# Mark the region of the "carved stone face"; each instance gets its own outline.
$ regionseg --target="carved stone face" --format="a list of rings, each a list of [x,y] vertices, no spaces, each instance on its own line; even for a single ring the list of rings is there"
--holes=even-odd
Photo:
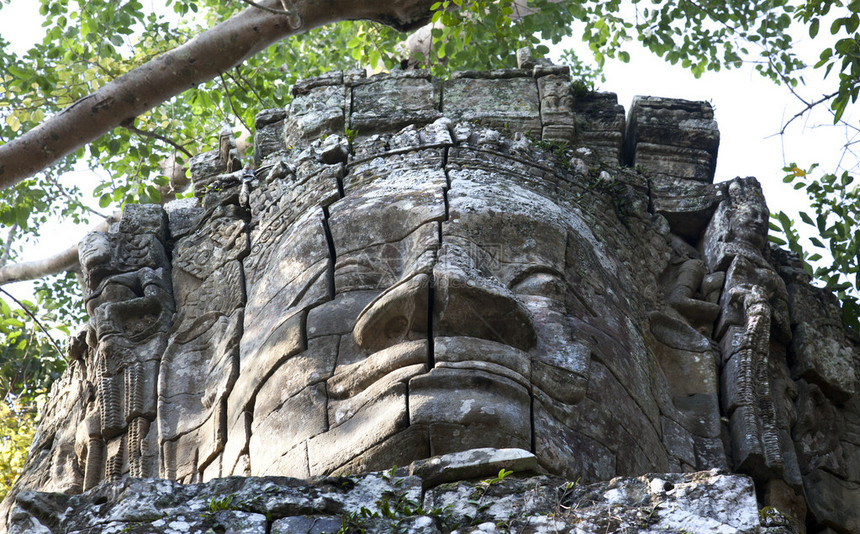
[[[112,247],[110,239],[107,234],[100,232],[93,232],[87,234],[80,242],[78,248],[80,261],[83,269],[88,275],[88,287],[91,291],[97,286],[101,279],[101,274],[105,269],[109,269],[112,256]]]
[[[749,243],[758,249],[760,249],[765,245],[768,227],[768,215],[767,211],[761,209],[760,205],[749,203],[743,203],[735,207],[734,218],[732,224],[733,235],[739,239]]]
[[[311,309],[306,320],[307,347],[287,360],[263,385],[254,408],[250,445],[251,473],[301,475],[386,468],[429,456],[479,447],[514,447],[544,451],[541,461],[557,470],[591,437],[577,434],[587,424],[574,406],[585,400],[586,411],[598,400],[586,399],[594,343],[607,358],[623,354],[633,376],[641,370],[646,353],[625,345],[632,336],[616,273],[618,262],[604,255],[578,205],[558,198],[559,177],[527,166],[507,172],[490,172],[470,163],[478,153],[465,149],[449,154],[447,172],[441,168],[442,154],[428,149],[425,162],[402,170],[388,160],[383,169],[370,162],[353,170],[344,180],[345,197],[329,205],[327,223],[336,257],[333,272],[334,298]],[[284,268],[319,263],[300,246],[276,251]],[[294,296],[319,294],[320,279],[309,283],[299,274],[281,291]],[[591,451],[577,453],[575,462],[600,463],[593,456],[609,456],[596,443]],[[591,468],[589,476],[614,475],[614,465]],[[314,224],[298,221],[292,235],[305,235]],[[246,331],[257,331],[256,320],[246,317]],[[264,276],[257,284],[275,285]],[[598,424],[614,426],[610,417]],[[280,331],[269,338],[284,339]],[[254,359],[249,349],[242,358]],[[580,464],[570,471],[584,472]]]
[[[733,210],[731,226],[732,235],[737,239],[748,243],[757,249],[761,250],[767,242],[767,236],[769,215],[766,204],[759,190],[750,185],[744,180],[737,180],[729,186],[729,194]]]

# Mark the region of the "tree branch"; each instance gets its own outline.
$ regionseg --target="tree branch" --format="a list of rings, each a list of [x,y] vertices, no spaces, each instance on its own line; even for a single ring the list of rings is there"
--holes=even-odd
[[[258,9],[274,14],[284,16],[289,16],[293,14],[285,10],[281,9],[276,9],[265,6],[257,3],[250,0],[240,0],[241,2]]]
[[[0,256],[0,268],[6,265],[9,259],[11,252],[11,248],[15,233],[18,229],[18,223],[14,223],[9,229],[6,240],[3,246],[2,256]]]
[[[232,96],[227,86],[225,78],[223,74],[219,74],[219,78],[222,86],[227,96],[227,100],[234,115],[245,128],[248,132],[252,131],[244,121],[236,108],[233,101]]]
[[[294,20],[253,7],[247,9],[174,49],[119,77],[71,105],[33,129],[0,147],[0,187],[7,187],[29,177],[118,126],[131,120],[180,93],[219,75],[283,38],[333,22],[363,19],[376,21],[391,26],[400,31],[408,31],[428,21],[433,0],[299,0],[295,4],[298,29]],[[260,4],[274,9],[279,0],[262,0]]]
[[[48,331],[30,310],[29,310],[15,297],[0,287],[0,291],[11,299],[32,319],[48,338],[61,357],[68,363],[68,359],[63,351],[59,347]]]
[[[154,139],[156,139],[168,144],[177,150],[183,152],[189,158],[193,156],[190,152],[181,145],[170,139],[165,136],[145,130],[140,129],[131,124],[122,126],[130,131],[142,136]]]

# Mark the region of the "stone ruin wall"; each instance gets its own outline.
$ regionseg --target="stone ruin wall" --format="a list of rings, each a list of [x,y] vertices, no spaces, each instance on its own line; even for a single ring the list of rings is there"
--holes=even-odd
[[[336,72],[297,83],[290,107],[261,112],[257,118],[253,172],[245,170],[229,134],[218,149],[192,159],[194,198],[160,206],[129,206],[109,232],[89,235],[80,247],[90,325],[70,343],[68,372],[56,383],[24,473],[2,509],[6,514],[22,489],[78,494],[127,475],[200,483],[231,475],[300,477],[372,471],[478,447],[516,448],[534,452],[540,470],[586,483],[648,473],[719,470],[752,476],[760,505],[776,507],[814,531],[860,532],[860,339],[842,325],[836,298],[811,286],[795,257],[767,245],[767,208],[755,178],[712,183],[720,135],[708,103],[648,97],[635,99],[627,117],[613,94],[579,92],[564,67],[525,63],[521,69],[458,73],[444,83],[419,70],[366,77],[362,71]]]

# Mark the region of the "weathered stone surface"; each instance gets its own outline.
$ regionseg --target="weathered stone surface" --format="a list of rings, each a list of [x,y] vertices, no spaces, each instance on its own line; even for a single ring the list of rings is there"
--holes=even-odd
[[[284,151],[286,147],[285,142],[284,122],[287,115],[286,110],[278,108],[261,111],[255,118],[254,159],[256,165],[259,165],[273,154]]]
[[[680,531],[693,532],[750,533],[759,532],[759,522],[752,482],[742,477],[726,477],[710,472],[692,474],[648,475],[633,479],[616,479],[607,484],[579,485],[572,483],[561,483],[556,479],[545,477],[526,478],[512,477],[475,483],[446,484],[426,492],[425,506],[436,507],[452,506],[446,523],[465,527],[466,521],[478,526],[476,530],[461,530],[467,532],[493,531],[496,525],[533,532],[615,532],[638,531],[647,532]],[[530,495],[526,500],[520,496],[524,491]],[[716,500],[708,495],[721,495]]]
[[[697,241],[699,237],[711,219],[720,199],[718,195],[720,190],[714,185],[661,174],[648,175],[652,202],[654,211],[666,217],[672,232],[686,239]]]
[[[421,125],[433,122],[440,117],[439,106],[441,95],[441,84],[420,72],[412,71],[397,75],[380,75],[369,78],[363,83],[354,87],[352,92],[353,104],[353,111],[350,117],[350,127],[361,135],[398,130],[408,125]]]
[[[304,481],[282,477],[217,479],[205,484],[183,485],[170,481],[132,479],[111,483],[78,496],[33,492],[20,494],[12,518],[10,533],[36,532],[105,534],[117,531],[166,534],[222,531],[246,534],[301,532],[314,533],[357,530],[374,533],[406,532],[410,533],[507,531],[548,532],[562,531],[593,532],[666,531],[744,533],[758,532],[759,516],[751,482],[744,477],[720,475],[713,472],[649,475],[584,486],[553,476],[529,476],[530,463],[521,471],[493,471],[497,466],[520,466],[529,453],[485,449],[462,455],[473,468],[458,470],[462,477],[449,470],[445,482],[437,484],[439,470],[426,470],[427,462],[409,467],[420,476],[404,476],[400,470],[359,476],[318,478]],[[457,466],[463,458],[447,457],[430,460],[440,465]],[[771,523],[772,513],[762,516]]]
[[[346,99],[344,87],[340,85],[319,85],[308,89],[297,94],[289,106],[284,124],[285,140],[285,147],[292,148],[303,142],[307,142],[326,132],[332,132],[343,133],[345,125],[345,111]]]
[[[574,114],[576,118],[576,146],[586,148],[595,153],[604,161],[611,165],[616,164],[621,161],[626,123],[624,108],[617,101],[617,96],[613,93],[587,93],[576,98],[574,105]]]
[[[808,381],[816,384],[836,402],[844,402],[856,393],[858,378],[855,370],[857,362],[860,358],[856,345],[849,340],[841,324],[841,311],[833,295],[812,287],[791,283],[788,287],[789,297],[789,306],[798,312],[792,314],[793,330],[793,337],[790,351],[792,375],[796,378],[802,377]]]
[[[655,174],[708,183],[712,182],[719,143],[719,133],[710,103],[653,97],[636,97],[633,101],[627,123],[626,142],[626,158],[631,165],[640,165]]]
[[[463,480],[495,476],[499,471],[504,470],[521,473],[526,472],[535,472],[538,466],[536,456],[521,449],[503,449],[483,448],[448,454],[414,462],[409,466],[409,474],[420,477],[425,488],[433,487],[445,483]]]
[[[541,121],[543,129],[541,138],[545,141],[573,142],[576,136],[573,110],[574,102],[569,73],[550,74],[540,77],[537,81],[539,90]]]
[[[11,520],[17,531],[84,532],[95,515],[96,529],[146,531],[151,526],[193,531],[309,531],[344,530],[430,532],[503,530],[753,532],[757,521],[736,505],[752,500],[751,482],[729,477],[654,473],[717,469],[751,475],[764,508],[763,533],[856,529],[860,475],[860,338],[842,326],[834,297],[810,287],[797,257],[767,247],[767,206],[753,177],[711,184],[719,137],[710,107],[702,102],[638,98],[627,121],[613,94],[587,93],[571,85],[566,68],[524,58],[522,69],[460,73],[444,84],[417,70],[367,77],[363,71],[332,73],[298,83],[288,110],[269,110],[258,115],[256,169],[244,171],[228,131],[216,150],[194,159],[196,199],[167,206],[133,206],[109,232],[90,234],[79,247],[89,327],[73,341],[67,375],[58,381],[21,480],[0,508],[0,531]],[[285,475],[301,477],[386,470],[436,455],[490,446],[522,448],[529,467],[589,483],[631,475],[584,491],[551,478],[507,478],[492,461],[475,468],[486,481],[432,488],[450,469],[404,483],[392,475],[295,481],[220,480],[218,476]],[[168,486],[186,505],[161,506],[176,518],[173,528],[157,516],[111,516],[118,479],[155,475],[204,486]],[[24,490],[80,492],[93,488],[113,494],[77,506],[76,497],[35,497]],[[234,507],[221,499],[234,494],[259,505]],[[436,499],[457,504],[450,512],[431,513]],[[357,481],[365,496],[347,503]]]
[[[496,79],[476,78],[464,76],[453,79],[445,83],[442,111],[448,117],[455,121],[473,121],[479,124],[498,129],[508,129],[515,132],[529,133],[537,137],[541,137],[540,102],[535,81],[528,77],[516,77]]]

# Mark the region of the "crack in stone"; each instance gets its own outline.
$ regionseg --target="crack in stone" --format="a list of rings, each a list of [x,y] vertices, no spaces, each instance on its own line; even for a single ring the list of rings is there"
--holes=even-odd
[[[329,211],[328,206],[321,206],[324,215],[322,222],[325,236],[329,252],[329,258],[327,272],[329,300],[334,300],[336,294],[335,291],[335,266],[337,258],[333,239],[329,223],[330,214]]]

